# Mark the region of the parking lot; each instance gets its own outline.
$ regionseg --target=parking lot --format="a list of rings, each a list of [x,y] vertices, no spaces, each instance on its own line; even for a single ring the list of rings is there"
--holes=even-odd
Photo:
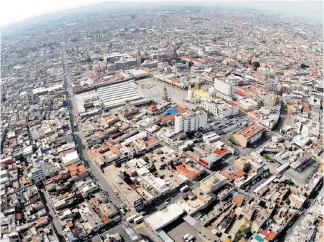
[[[192,228],[192,226],[185,221],[182,218],[177,220],[171,224],[167,226],[164,230],[171,238],[173,240],[176,242],[183,242],[183,236],[186,234],[190,234],[196,238],[195,241],[201,241],[196,230]]]
[[[216,131],[216,133],[220,135],[224,135],[239,129],[246,127],[250,123],[246,117],[239,116],[226,120],[211,122],[210,124],[210,128],[215,131]]]
[[[303,170],[304,171],[299,172],[291,168],[284,172],[284,176],[291,179],[292,181],[298,185],[303,185],[307,184],[307,183],[310,178],[317,170],[319,166],[318,162],[317,164],[316,162],[315,165],[316,166],[310,165]]]

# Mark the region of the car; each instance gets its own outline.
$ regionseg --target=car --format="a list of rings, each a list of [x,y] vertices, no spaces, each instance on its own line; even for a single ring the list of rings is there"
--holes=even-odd
[[[184,241],[188,242],[192,241],[196,238],[195,237],[191,235]]]
[[[191,235],[187,233],[187,234],[184,235],[183,238],[184,241],[188,241],[187,240]]]

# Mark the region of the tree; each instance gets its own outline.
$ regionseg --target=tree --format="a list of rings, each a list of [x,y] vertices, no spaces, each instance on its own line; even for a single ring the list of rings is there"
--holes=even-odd
[[[234,239],[233,242],[237,242],[241,240],[241,239],[251,235],[251,226],[242,226],[238,231],[236,234]]]
[[[290,179],[286,179],[282,182],[284,183],[291,186],[295,186],[295,183]]]
[[[311,67],[307,65],[303,63],[302,63],[300,66],[301,69],[305,69]]]
[[[260,66],[260,62],[256,61],[255,61],[251,63],[255,68],[259,68]]]

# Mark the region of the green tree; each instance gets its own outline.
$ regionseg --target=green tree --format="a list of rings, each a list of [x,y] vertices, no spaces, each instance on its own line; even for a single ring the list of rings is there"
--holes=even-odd
[[[284,183],[291,186],[295,186],[295,183],[290,179],[286,179],[282,182]]]
[[[233,242],[237,242],[241,240],[243,238],[247,237],[251,235],[251,226],[247,227],[248,226],[241,226],[241,227],[236,234],[234,239]]]
[[[309,67],[309,66],[303,63],[300,65],[301,70],[302,69],[310,68]]]
[[[255,61],[251,63],[255,68],[259,68],[260,66],[260,62],[256,61]]]

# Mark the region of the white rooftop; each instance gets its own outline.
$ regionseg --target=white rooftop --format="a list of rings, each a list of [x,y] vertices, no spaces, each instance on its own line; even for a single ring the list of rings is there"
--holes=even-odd
[[[145,219],[146,223],[148,223],[153,230],[157,230],[162,228],[174,221],[181,216],[184,212],[184,210],[177,204],[172,204],[167,207],[153,214]]]

